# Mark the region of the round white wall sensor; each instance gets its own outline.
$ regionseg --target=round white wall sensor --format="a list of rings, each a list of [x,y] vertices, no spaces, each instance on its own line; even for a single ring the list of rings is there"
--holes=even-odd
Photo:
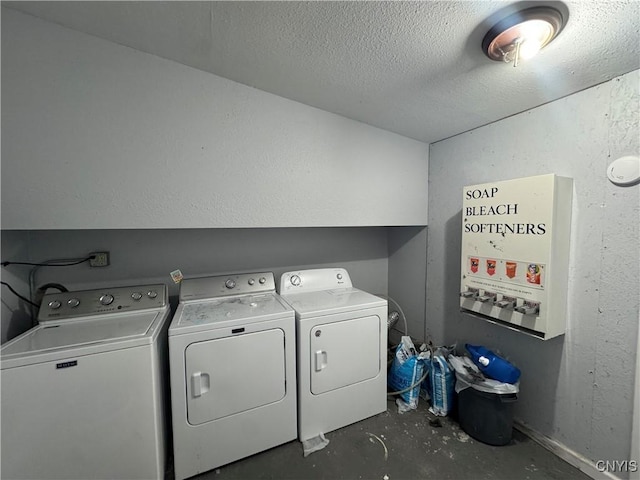
[[[610,181],[615,184],[621,186],[630,186],[640,182],[640,156],[630,155],[632,156],[624,156],[617,159],[610,164],[607,170],[607,175]]]

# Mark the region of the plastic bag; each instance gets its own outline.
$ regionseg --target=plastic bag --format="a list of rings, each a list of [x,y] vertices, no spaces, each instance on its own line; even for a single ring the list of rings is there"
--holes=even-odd
[[[501,382],[514,384],[519,380],[521,373],[519,369],[506,360],[485,347],[466,344],[465,347],[469,353],[473,361],[486,376],[492,378]]]
[[[492,379],[486,378],[475,364],[467,357],[462,357],[449,355],[448,360],[455,371],[456,376],[455,391],[458,393],[466,388],[472,387],[477,390],[488,393],[501,394],[511,394],[519,392],[519,383],[512,384],[502,382]]]
[[[446,416],[453,408],[455,377],[454,372],[447,361],[445,356],[436,352],[431,360],[425,360],[429,365],[429,382],[428,386],[431,399],[431,403],[430,412],[437,416]]]
[[[420,387],[420,397],[427,401],[431,401],[431,384],[429,375],[431,366],[430,359],[431,352],[427,351],[422,353],[424,366],[424,370],[423,375],[426,373],[427,374]]]
[[[329,440],[325,438],[324,434],[320,433],[319,435],[310,439],[306,440],[302,442],[303,448],[303,456],[306,457],[311,454],[324,448],[329,444]]]
[[[412,407],[401,399],[402,398],[397,398],[396,400],[397,410],[398,414],[403,414],[412,410],[416,408],[410,408]]]
[[[420,386],[417,382],[422,377],[424,366],[422,359],[418,355],[412,341],[409,336],[403,336],[400,343],[396,349],[395,356],[388,376],[387,383],[388,387],[394,391],[400,391],[415,384],[414,388],[400,394],[403,401],[412,409],[417,409]]]

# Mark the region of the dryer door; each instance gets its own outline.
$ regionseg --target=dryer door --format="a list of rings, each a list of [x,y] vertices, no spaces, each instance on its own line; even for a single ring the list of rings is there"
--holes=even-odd
[[[311,357],[310,361],[311,373],[311,392],[317,395],[376,377],[379,373],[381,368],[380,335],[380,318],[376,316],[368,316],[360,318],[313,326],[310,332]]]
[[[285,396],[285,363],[284,332],[279,328],[264,331],[210,340],[190,344],[185,350],[186,372],[187,417],[190,425],[197,425],[279,401]]]

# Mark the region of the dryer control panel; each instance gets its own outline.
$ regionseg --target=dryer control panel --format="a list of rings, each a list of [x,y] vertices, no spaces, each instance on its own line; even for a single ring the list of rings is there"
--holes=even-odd
[[[328,290],[339,288],[350,288],[353,286],[348,272],[343,268],[329,268],[325,269],[315,269],[287,272],[281,276],[279,293],[284,295],[294,293],[319,291]]]
[[[164,307],[167,303],[167,288],[165,284],[152,284],[127,287],[118,287],[79,291],[48,294],[44,296],[38,314],[38,321],[56,320],[109,313],[125,312]]]
[[[180,283],[179,302],[230,296],[235,295],[251,294],[271,292],[275,292],[275,279],[272,272],[257,272],[259,273],[238,274],[234,274],[219,276],[185,279]]]

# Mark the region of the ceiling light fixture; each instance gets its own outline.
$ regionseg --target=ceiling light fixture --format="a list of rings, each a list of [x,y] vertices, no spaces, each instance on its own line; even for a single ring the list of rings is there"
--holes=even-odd
[[[525,9],[510,15],[494,25],[485,36],[482,43],[482,48],[485,54],[491,59],[508,63],[513,62],[514,67],[518,66],[520,60],[531,58],[556,37],[564,26],[564,20],[562,14],[555,8],[544,6]]]

